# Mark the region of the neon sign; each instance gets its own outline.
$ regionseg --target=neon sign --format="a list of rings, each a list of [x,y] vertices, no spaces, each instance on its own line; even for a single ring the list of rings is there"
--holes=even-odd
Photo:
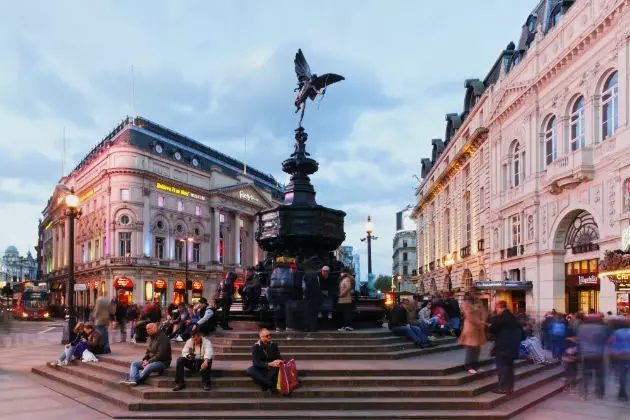
[[[184,281],[180,280],[176,280],[174,284],[174,289],[177,290],[185,290],[186,288],[186,284]]]
[[[189,191],[160,183],[156,183],[156,188],[159,190],[165,191],[182,196],[196,199],[204,201],[206,200],[206,197],[198,194],[193,193]]]
[[[94,193],[95,192],[93,188],[92,190],[89,191],[82,196],[80,197],[80,201],[83,201],[91,197]]]

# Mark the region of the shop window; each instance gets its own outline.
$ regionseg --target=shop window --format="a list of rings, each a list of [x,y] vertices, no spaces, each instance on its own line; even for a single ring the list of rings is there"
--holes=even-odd
[[[589,272],[589,262],[586,260],[580,262],[580,272],[581,274],[585,274]]]
[[[200,244],[198,243],[194,243],[192,249],[192,261],[196,263],[199,263],[200,261]]]
[[[154,288],[153,287],[153,282],[151,281],[145,281],[145,301],[152,301],[153,299]]]
[[[599,260],[600,259],[592,259],[590,260],[589,261],[589,272],[594,273],[598,272]]]
[[[131,254],[131,232],[119,232],[119,251],[120,249],[119,256],[121,257],[130,256]]]
[[[218,259],[220,264],[223,264],[224,260],[224,241],[223,234],[221,231],[219,235],[220,237],[217,253],[218,253]]]

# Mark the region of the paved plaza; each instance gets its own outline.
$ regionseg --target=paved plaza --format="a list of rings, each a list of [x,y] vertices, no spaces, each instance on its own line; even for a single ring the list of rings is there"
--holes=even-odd
[[[14,420],[52,420],[71,419],[94,420],[107,419],[108,417],[52,390],[41,385],[41,378],[29,372],[32,366],[43,364],[54,359],[63,348],[59,343],[61,332],[61,324],[53,322],[15,322],[10,332],[4,331],[0,343],[2,349],[0,356],[0,412]],[[603,401],[593,397],[584,402],[579,396],[566,393],[559,394],[517,416],[514,420],[552,420],[565,418],[574,420],[591,419],[596,418],[601,420],[616,419],[630,419],[628,405],[616,401],[616,386],[613,382],[613,378],[609,377],[607,395]],[[458,350],[395,361],[380,361],[384,368],[399,369],[424,367],[422,365],[438,368],[451,366],[463,359],[463,351]],[[306,370],[310,365],[324,363],[330,368],[341,367],[350,368],[354,365],[360,366],[363,362],[321,361],[304,361],[299,365]],[[140,354],[141,350],[130,345],[114,345],[114,354],[127,357],[133,354]],[[216,366],[220,368],[244,366],[248,363],[241,361],[229,362],[223,361]]]

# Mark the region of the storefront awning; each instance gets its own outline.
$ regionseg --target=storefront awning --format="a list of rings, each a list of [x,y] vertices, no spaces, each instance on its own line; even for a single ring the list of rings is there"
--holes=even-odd
[[[479,281],[473,283],[473,288],[480,290],[526,290],[530,289],[534,286],[531,281]]]

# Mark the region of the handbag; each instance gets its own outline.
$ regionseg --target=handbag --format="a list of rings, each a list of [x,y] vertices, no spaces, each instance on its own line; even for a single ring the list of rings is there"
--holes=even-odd
[[[297,369],[296,364],[294,359],[282,363],[279,368],[278,378],[276,387],[280,394],[285,396],[290,394],[299,385],[299,381],[297,373]]]
[[[98,360],[96,357],[90,350],[87,349],[83,351],[82,356],[82,362],[98,362]]]

